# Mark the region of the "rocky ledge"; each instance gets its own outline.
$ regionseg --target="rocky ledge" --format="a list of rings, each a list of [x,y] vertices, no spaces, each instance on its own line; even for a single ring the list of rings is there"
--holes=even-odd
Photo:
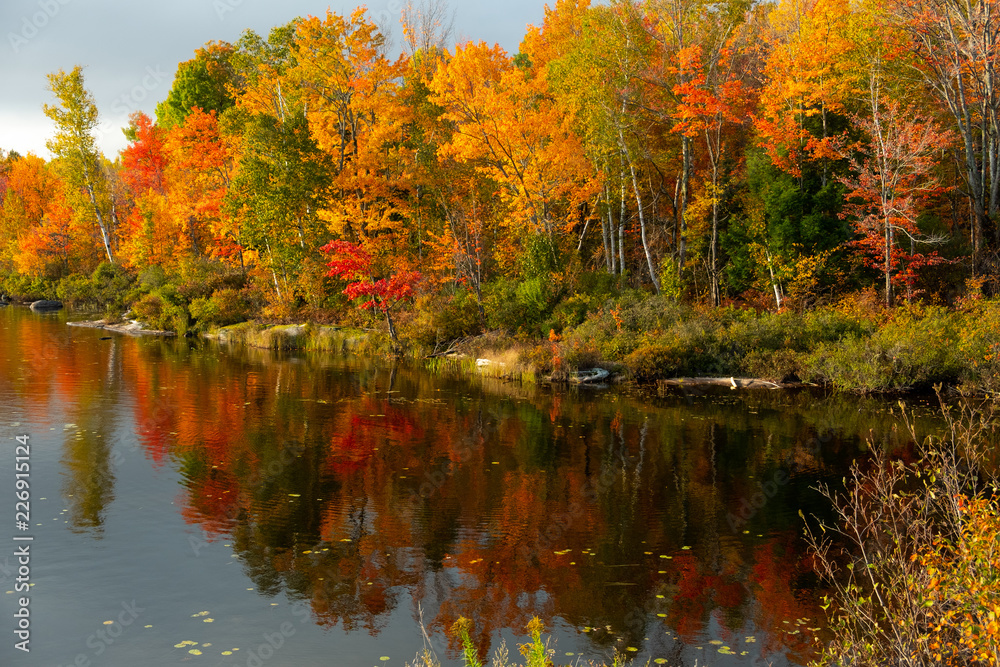
[[[90,321],[70,322],[68,326],[73,326],[87,328],[101,329],[129,335],[175,336],[176,332],[148,329],[140,322],[136,320],[131,320],[123,322],[109,323],[105,320]]]

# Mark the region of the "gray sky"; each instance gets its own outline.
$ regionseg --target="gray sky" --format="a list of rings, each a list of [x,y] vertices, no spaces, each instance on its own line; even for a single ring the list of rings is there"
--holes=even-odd
[[[178,63],[192,58],[196,48],[213,39],[234,42],[247,27],[265,35],[271,28],[303,15],[324,16],[327,9],[347,15],[360,3],[355,0],[330,3],[301,0],[167,0],[156,2],[133,0],[0,0],[0,148],[25,154],[29,152],[48,158],[45,141],[52,133],[52,124],[42,111],[42,104],[54,102],[47,88],[46,74],[83,64],[86,85],[94,96],[103,120],[97,141],[105,154],[112,158],[127,143],[121,132],[130,111],[141,110],[152,116],[156,104],[168,95]],[[497,42],[510,53],[515,53],[528,23],[538,25],[543,21],[545,0],[451,0],[456,12],[454,39]],[[373,0],[366,5],[379,24],[391,26],[396,36],[394,52],[400,50],[398,19],[405,0]]]

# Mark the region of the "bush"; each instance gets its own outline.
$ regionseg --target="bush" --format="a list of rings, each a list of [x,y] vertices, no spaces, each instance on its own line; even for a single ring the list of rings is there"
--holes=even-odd
[[[903,310],[869,337],[853,336],[837,343],[822,343],[804,359],[804,373],[812,380],[831,383],[842,389],[862,391],[894,391],[913,388],[928,388],[936,383],[956,382],[963,376],[963,363],[955,347],[956,335],[954,315],[939,307],[924,312]]]
[[[107,317],[114,319],[118,318],[126,309],[130,302],[138,298],[138,294],[135,290],[135,278],[128,270],[119,265],[113,265],[107,262],[102,262],[95,270],[91,276],[92,289],[96,305],[103,308]]]
[[[759,378],[777,383],[788,382],[798,378],[801,368],[799,353],[791,349],[778,349],[776,350],[753,350],[745,356],[739,366],[739,374],[754,378]]]
[[[169,300],[164,298],[160,293],[151,293],[140,298],[132,307],[132,311],[136,318],[147,328],[166,331],[175,331],[179,335],[184,335],[188,329],[189,317],[187,309],[181,304],[173,303]]]
[[[432,296],[421,296],[414,304],[412,318],[405,323],[401,317],[400,327],[403,337],[430,348],[438,348],[458,339],[482,333],[479,305],[473,293],[465,289],[460,289],[451,294]]]
[[[684,367],[683,352],[675,346],[659,343],[640,347],[626,356],[624,362],[636,379],[642,381],[650,381],[662,378],[679,376]]]
[[[189,306],[190,315],[198,325],[198,329],[203,331],[211,328],[231,325],[251,319],[255,310],[255,305],[249,291],[227,288],[215,291],[211,297],[202,297],[194,299]]]
[[[78,307],[92,305],[98,305],[98,300],[93,282],[89,277],[78,274],[71,274],[60,281],[56,291],[57,298],[69,306]]]
[[[484,304],[486,312],[488,328],[537,336],[548,333],[548,330],[541,332],[541,325],[551,312],[550,304],[558,296],[550,278],[534,277],[521,281],[514,281],[504,277],[486,285],[484,289]]]
[[[825,601],[832,638],[815,665],[914,665],[996,665],[1000,646],[1000,553],[995,536],[1000,527],[1000,510],[994,496],[1000,490],[983,465],[992,447],[991,436],[997,424],[991,403],[981,410],[966,406],[957,420],[942,402],[947,429],[941,438],[919,439],[911,421],[905,423],[921,458],[914,464],[892,459],[878,448],[871,463],[853,465],[843,493],[822,485],[818,489],[834,506],[836,521],[805,530],[817,571],[832,591]]]
[[[972,388],[989,391],[1000,391],[1000,301],[972,301],[957,317],[956,327],[957,335],[956,353],[962,361],[962,380]]]
[[[44,278],[23,276],[18,274],[10,274],[0,284],[0,293],[9,295],[15,299],[26,301],[55,298],[57,294],[57,288],[53,283]]]

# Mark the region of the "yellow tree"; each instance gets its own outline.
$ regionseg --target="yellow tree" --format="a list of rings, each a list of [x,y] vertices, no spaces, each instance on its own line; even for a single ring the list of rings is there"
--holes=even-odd
[[[69,185],[83,194],[89,206],[89,211],[99,230],[107,261],[115,264],[114,247],[119,219],[113,184],[109,182],[108,173],[95,141],[94,132],[98,124],[98,110],[90,92],[85,88],[82,67],[78,66],[68,73],[62,70],[48,75],[49,89],[59,102],[58,106],[44,104],[44,113],[56,123],[56,133],[46,146],[59,161],[64,170],[65,178]]]
[[[401,58],[393,62],[385,55],[386,39],[363,9],[358,9],[348,18],[328,11],[325,18],[309,17],[298,24],[292,51],[297,64],[288,75],[300,92],[307,114],[309,129],[319,148],[327,154],[335,172],[331,185],[336,193],[321,215],[335,234],[371,245],[378,239],[396,245],[404,239],[405,223],[409,216],[407,202],[412,154],[404,145],[405,129],[410,120],[410,110],[402,101],[400,81],[407,72],[408,62]]]
[[[513,254],[526,235],[544,235],[558,246],[564,233],[579,224],[587,203],[600,191],[600,185],[587,158],[581,141],[571,127],[572,118],[558,106],[549,91],[544,76],[531,76],[528,66],[520,67],[497,44],[491,47],[482,42],[456,47],[455,54],[440,65],[431,83],[432,101],[445,109],[443,117],[453,123],[454,133],[450,141],[439,149],[440,156],[475,165],[476,172],[498,185],[501,203],[510,211],[506,246],[499,251]]]

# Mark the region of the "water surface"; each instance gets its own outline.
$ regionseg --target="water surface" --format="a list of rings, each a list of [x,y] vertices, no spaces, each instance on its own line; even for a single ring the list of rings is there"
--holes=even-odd
[[[0,538],[14,545],[13,453],[16,435],[30,436],[32,473],[31,654],[13,650],[14,547],[0,551],[3,630],[0,665],[403,665],[427,642],[445,664],[460,664],[446,630],[460,615],[472,619],[483,654],[505,640],[514,655],[530,617],[538,615],[550,631],[557,664],[609,659],[614,650],[680,665],[801,665],[807,660],[822,619],[797,512],[825,513],[814,485],[839,480],[868,437],[879,443],[901,444],[888,401],[803,393],[714,391],[639,398],[611,390],[526,387],[352,357],[273,353],[190,339],[132,338],[66,326],[67,313],[41,315],[12,306],[0,310],[0,426],[3,505],[9,514]]]

